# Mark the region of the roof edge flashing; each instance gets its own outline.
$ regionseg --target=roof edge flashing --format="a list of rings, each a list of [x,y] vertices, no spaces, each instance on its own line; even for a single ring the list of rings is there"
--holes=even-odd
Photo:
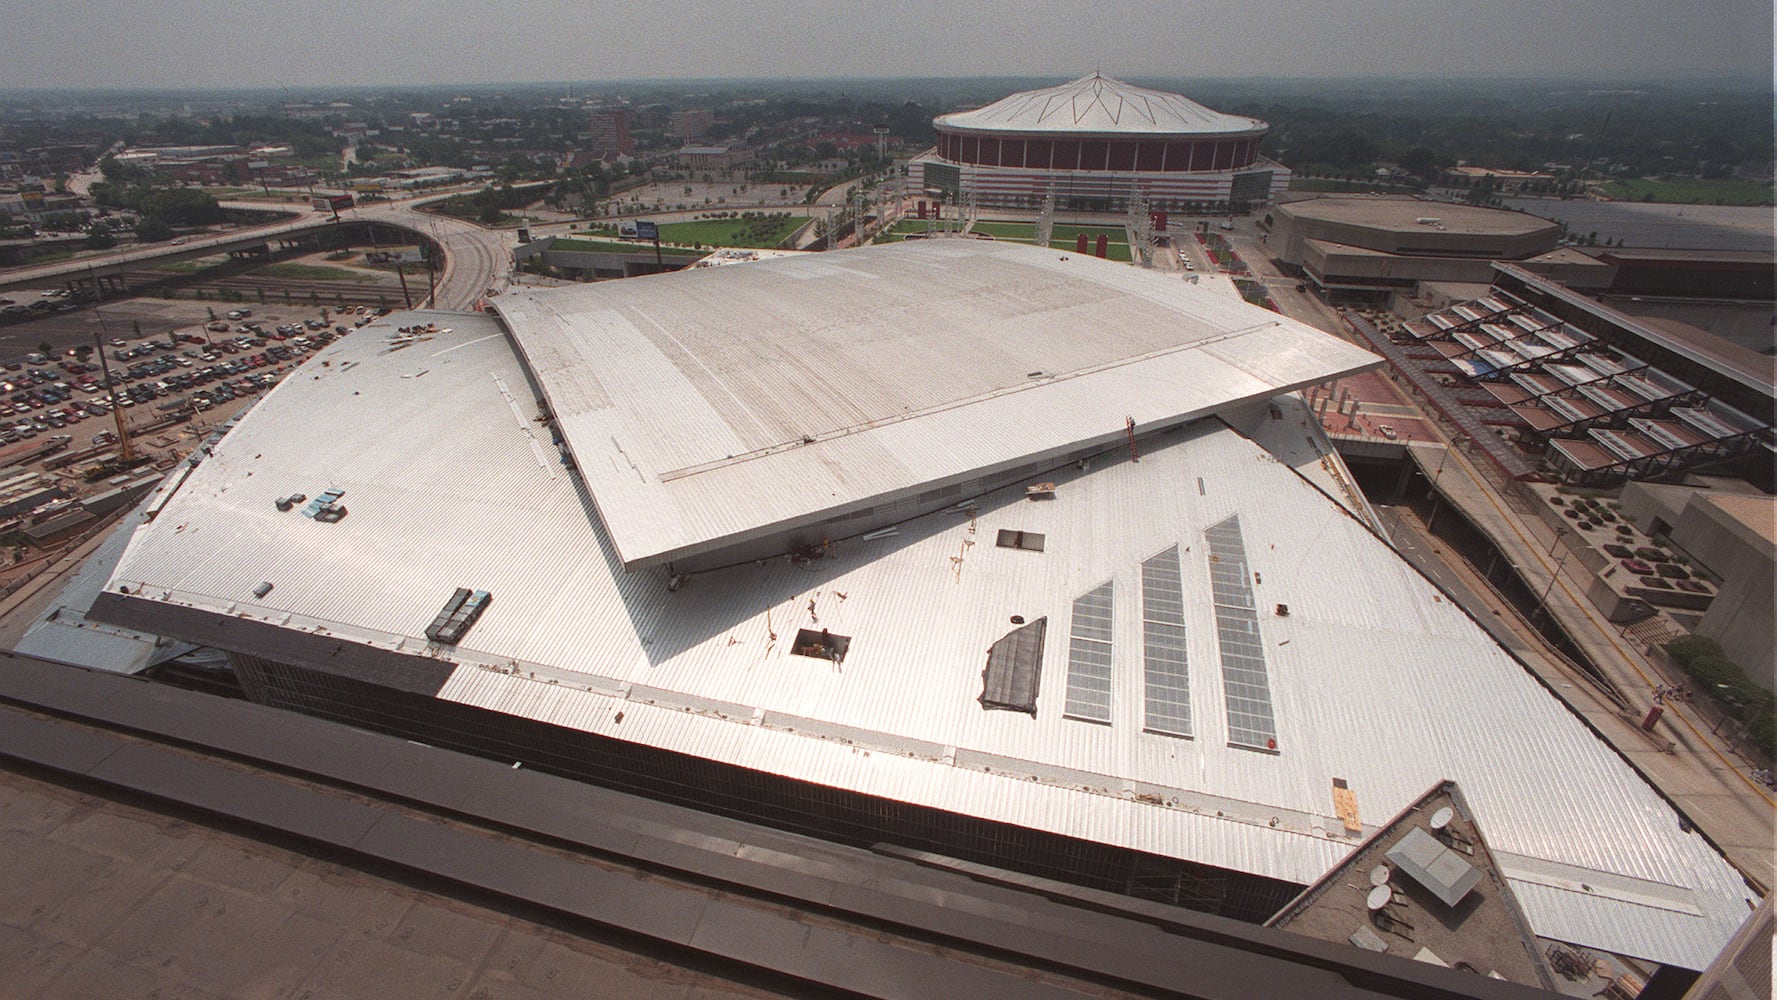
[[[907,521],[989,492],[1012,480],[1126,446],[1132,434],[1128,425],[1092,437],[1066,442],[1039,451],[947,476],[910,483],[898,489],[853,498],[844,503],[745,530],[688,541],[673,547],[631,554],[600,506],[600,518],[626,572],[669,566],[677,570],[705,570],[748,560],[788,555],[799,545],[819,545],[824,541],[855,536]],[[1133,432],[1139,453],[1143,439],[1265,400],[1297,391],[1324,380],[1316,377],[1260,390],[1204,408],[1134,423]],[[904,498],[973,482],[984,484],[968,496],[953,496],[923,504],[904,505]],[[1371,361],[1327,377],[1341,378],[1379,368],[1386,360],[1373,356]],[[835,522],[870,508],[884,508],[879,516],[848,519],[841,530]]]

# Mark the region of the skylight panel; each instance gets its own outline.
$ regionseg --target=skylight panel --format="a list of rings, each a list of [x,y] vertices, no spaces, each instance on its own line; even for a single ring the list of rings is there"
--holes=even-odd
[[[1174,546],[1142,563],[1144,686],[1144,729],[1150,732],[1189,738],[1193,735],[1188,681],[1182,584],[1178,547]]]
[[[1210,527],[1205,533],[1210,547],[1210,576],[1225,694],[1229,742],[1233,746],[1271,752],[1277,751],[1276,729],[1268,677],[1242,534],[1237,515]]]
[[[1065,717],[1107,724],[1111,721],[1112,622],[1113,586],[1109,580],[1074,600],[1070,634],[1069,663],[1064,711]]]

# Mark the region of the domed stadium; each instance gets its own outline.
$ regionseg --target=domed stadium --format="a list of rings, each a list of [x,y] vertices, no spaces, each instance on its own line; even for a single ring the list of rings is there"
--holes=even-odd
[[[1053,191],[1058,209],[1124,211],[1139,194],[1153,210],[1204,211],[1265,201],[1288,187],[1289,170],[1259,154],[1260,141],[1269,128],[1262,120],[1216,112],[1181,95],[1139,87],[1096,73],[1063,85],[1014,94],[981,108],[942,115],[933,121],[939,138],[936,147],[912,161],[910,173],[915,184],[954,203],[972,198],[980,206],[1036,207]]]

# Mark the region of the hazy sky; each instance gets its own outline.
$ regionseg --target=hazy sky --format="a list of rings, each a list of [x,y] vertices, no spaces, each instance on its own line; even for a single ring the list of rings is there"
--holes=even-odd
[[[0,87],[294,87],[713,77],[767,78],[1022,75],[1074,77],[1094,70],[1129,77],[1532,76],[1544,78],[1637,79],[1730,75],[1772,77],[1772,0],[1219,0],[1213,3],[1154,0],[767,0],[598,2],[469,0],[349,4],[312,0],[12,0],[0,39]]]

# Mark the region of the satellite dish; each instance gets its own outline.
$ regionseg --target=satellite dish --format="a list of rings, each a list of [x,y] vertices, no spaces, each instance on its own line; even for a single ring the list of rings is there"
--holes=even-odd
[[[1386,885],[1379,885],[1372,888],[1366,898],[1366,905],[1368,910],[1373,912],[1381,910],[1391,901],[1393,891]]]
[[[1382,886],[1387,884],[1390,878],[1391,872],[1387,865],[1379,865],[1372,869],[1369,875],[1369,879],[1372,886]]]
[[[1435,811],[1430,820],[1430,826],[1433,831],[1442,831],[1447,827],[1453,817],[1453,809],[1447,805]]]

